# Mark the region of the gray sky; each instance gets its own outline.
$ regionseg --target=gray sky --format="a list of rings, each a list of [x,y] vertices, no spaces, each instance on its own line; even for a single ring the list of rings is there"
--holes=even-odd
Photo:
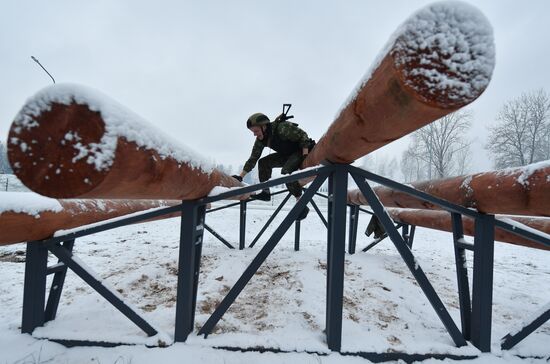
[[[79,83],[98,89],[147,119],[158,128],[180,140],[184,144],[219,163],[240,165],[248,158],[254,137],[245,127],[246,117],[255,112],[263,112],[272,117],[280,113],[283,103],[292,103],[296,122],[315,139],[320,138],[351,91],[367,70],[395,29],[413,12],[432,1],[411,0],[403,1],[267,1],[119,1],[111,0],[89,1],[41,1],[14,0],[3,2],[0,14],[0,140],[5,140],[10,123],[27,98],[52,81],[29,57],[36,56],[59,82]],[[492,81],[484,94],[468,107],[474,114],[472,137],[476,137],[473,155],[474,171],[492,169],[483,147],[487,134],[486,126],[492,124],[503,102],[538,88],[550,89],[550,74],[548,70],[550,25],[550,1],[472,1],[488,18],[494,29],[496,48],[496,65]],[[376,156],[399,157],[409,141],[406,137],[376,152]]]

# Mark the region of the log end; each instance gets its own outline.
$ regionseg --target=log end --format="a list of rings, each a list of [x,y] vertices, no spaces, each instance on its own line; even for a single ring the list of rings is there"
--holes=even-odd
[[[99,112],[93,111],[86,105],[74,103],[67,103],[52,102],[42,105],[37,110],[37,104],[27,104],[20,112],[11,126],[8,137],[8,157],[15,174],[28,188],[42,195],[57,198],[68,198],[84,194],[102,181],[106,173],[102,168],[98,168],[101,152],[100,141],[105,132],[105,125]]]
[[[405,22],[394,35],[395,40],[390,52],[403,84],[415,94],[420,101],[439,108],[457,109],[475,100],[487,87],[491,78],[495,63],[495,50],[492,27],[485,16],[476,7],[460,2],[437,2],[418,11]]]

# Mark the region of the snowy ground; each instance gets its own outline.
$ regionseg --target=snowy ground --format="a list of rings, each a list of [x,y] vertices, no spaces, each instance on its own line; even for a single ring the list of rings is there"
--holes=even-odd
[[[99,340],[141,344],[149,342],[142,332],[72,274],[68,275],[57,319],[36,330],[33,337],[20,334],[20,326],[24,271],[24,244],[0,247],[0,351],[0,363],[180,363],[185,362],[226,363],[257,362],[272,363],[305,362],[366,363],[363,358],[332,353],[328,351],[323,332],[325,320],[326,230],[313,210],[303,224],[301,250],[294,252],[294,229],[290,230],[207,339],[195,334],[269,237],[270,228],[254,248],[241,251],[228,249],[207,232],[205,236],[195,330],[186,343],[177,343],[165,348],[147,348],[143,345],[131,345],[112,348],[83,347],[69,349],[38,337]],[[437,316],[390,241],[385,241],[369,252],[346,256],[345,290],[342,352],[364,352],[451,353],[459,355],[481,355],[473,363],[516,362],[547,363],[550,359],[550,326],[548,322],[509,352],[500,352],[499,339],[518,325],[524,318],[550,301],[548,252],[497,243],[495,250],[493,329],[493,353],[482,355],[473,347],[456,348]],[[140,311],[147,319],[172,339],[174,328],[179,221],[176,218],[126,227],[79,239],[74,252]],[[458,325],[459,316],[451,234],[418,228],[413,252]],[[233,208],[207,215],[207,223],[233,244],[238,245],[239,209]],[[247,235],[249,243],[263,225],[276,205],[262,204],[248,209]],[[279,349],[288,353],[229,352],[214,347],[265,347]],[[370,241],[362,234],[368,221],[367,215],[360,216],[358,251]],[[432,358],[424,363],[439,362]]]

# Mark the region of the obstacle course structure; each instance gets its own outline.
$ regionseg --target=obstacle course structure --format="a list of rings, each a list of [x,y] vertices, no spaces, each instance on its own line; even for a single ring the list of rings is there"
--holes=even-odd
[[[158,332],[98,281],[71,256],[73,240],[84,235],[167,214],[182,213],[174,341],[185,341],[193,329],[206,210],[207,204],[224,199],[243,199],[254,191],[296,180],[313,180],[304,195],[289,212],[199,332],[208,335],[325,180],[329,181],[327,228],[327,275],[326,332],[328,347],[337,351],[341,348],[346,212],[349,196],[347,189],[349,175],[358,184],[361,196],[380,220],[387,234],[433,307],[455,344],[462,347],[469,340],[482,351],[491,351],[491,325],[493,248],[496,227],[546,248],[550,247],[548,236],[495,218],[494,213],[518,213],[513,211],[475,211],[455,202],[425,193],[421,189],[403,185],[349,165],[354,160],[472,102],[486,89],[494,66],[494,48],[491,28],[484,16],[468,5],[457,3],[436,3],[417,12],[401,26],[347,102],[302,166],[307,169],[289,176],[251,186],[244,186],[214,168],[201,157],[154,130],[137,116],[104,96],[80,86],[58,84],[42,90],[23,107],[10,129],[8,153],[16,174],[30,190],[55,198],[134,199],[160,199],[181,200],[181,204],[106,224],[27,244],[28,253],[23,316],[23,332],[30,332],[44,323],[45,276],[50,272],[70,268],[152,337]],[[416,260],[410,247],[412,240],[399,234],[381,199],[367,181],[376,182],[392,190],[412,196],[424,206],[438,207],[451,217],[456,252],[462,331],[454,322]],[[473,289],[471,297],[464,263],[466,249],[474,251]],[[474,220],[474,245],[463,244],[463,216]],[[47,251],[56,255],[62,264],[54,270],[47,267]],[[226,191],[206,198],[212,188],[222,186]],[[534,210],[540,216],[549,216],[544,209]],[[499,193],[500,186],[495,184],[493,192]]]

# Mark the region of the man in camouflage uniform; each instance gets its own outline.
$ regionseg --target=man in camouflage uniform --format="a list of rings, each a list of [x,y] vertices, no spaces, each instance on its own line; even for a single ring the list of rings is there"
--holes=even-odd
[[[303,161],[313,147],[315,143],[307,134],[294,123],[286,121],[286,115],[282,114],[272,123],[267,116],[261,113],[255,113],[248,118],[247,125],[256,138],[251,154],[244,166],[240,175],[234,177],[242,181],[242,178],[253,169],[258,161],[259,182],[268,181],[271,177],[273,168],[281,168],[281,174],[289,174],[299,169]],[[286,184],[289,191],[298,200],[302,194],[302,188],[297,180]],[[270,188],[262,190],[259,194],[251,196],[252,198],[265,201],[271,200]],[[265,147],[270,148],[276,152],[260,159],[262,152]],[[306,217],[309,210],[306,206],[298,219],[302,219]]]

